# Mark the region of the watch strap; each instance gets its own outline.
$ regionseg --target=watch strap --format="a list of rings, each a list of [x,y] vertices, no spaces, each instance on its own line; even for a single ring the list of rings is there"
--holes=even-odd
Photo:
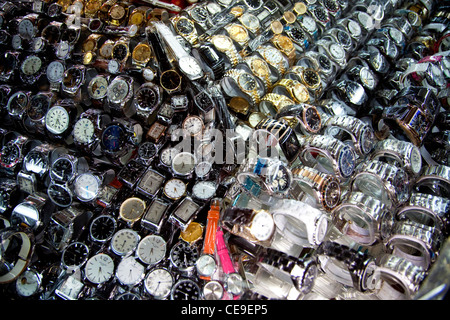
[[[210,208],[208,212],[207,219],[207,223],[206,227],[204,244],[203,251],[205,254],[209,254],[213,255],[215,253],[216,235],[220,213],[220,209],[219,202],[215,200],[212,200]]]

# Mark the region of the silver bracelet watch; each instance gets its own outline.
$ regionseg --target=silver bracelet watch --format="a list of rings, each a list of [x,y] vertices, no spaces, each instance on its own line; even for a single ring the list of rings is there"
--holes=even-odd
[[[414,185],[414,189],[419,191],[423,191],[426,193],[430,193],[434,195],[441,196],[446,198],[450,198],[450,167],[443,165],[439,165],[431,166],[424,167],[420,177],[415,181]]]
[[[335,226],[340,232],[354,241],[363,245],[371,245],[379,241],[388,236],[394,223],[394,216],[386,205],[380,201],[370,196],[360,192],[348,192],[341,204],[332,211],[333,221]]]
[[[442,233],[447,234],[450,220],[450,199],[433,195],[421,193],[413,192],[410,197],[409,201],[396,212],[396,220],[407,220],[438,228]]]
[[[385,241],[385,246],[388,252],[403,258],[426,270],[436,261],[439,249],[443,239],[443,236],[439,229],[409,221],[404,220],[395,223],[390,236]]]
[[[352,191],[360,191],[369,195],[370,195],[391,207],[397,207],[406,202],[409,197],[410,191],[410,182],[406,173],[402,168],[383,162],[375,160],[371,160],[360,164],[350,182],[350,187]]]
[[[369,154],[372,150],[375,143],[375,137],[374,130],[368,125],[358,118],[351,116],[334,116],[327,119],[323,125],[324,129],[324,133],[330,135],[335,136],[342,130],[350,134],[353,145],[355,150],[360,157],[363,158]]]
[[[411,142],[403,141],[392,138],[389,138],[384,140],[380,141],[375,144],[374,149],[370,156],[371,160],[381,160],[391,164],[397,165],[401,167],[410,174],[414,176],[418,176],[422,167],[422,159],[420,149]]]

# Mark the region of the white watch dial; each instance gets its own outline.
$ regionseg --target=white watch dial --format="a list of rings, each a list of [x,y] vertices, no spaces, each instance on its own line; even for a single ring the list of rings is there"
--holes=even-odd
[[[173,200],[177,200],[178,199],[184,195],[186,191],[186,185],[182,180],[178,179],[171,179],[165,184],[164,188],[164,192],[167,197]]]
[[[196,116],[188,116],[183,122],[183,129],[186,130],[189,135],[194,136],[195,136],[201,133],[203,128],[203,121],[200,117]]]
[[[167,166],[171,166],[172,164],[173,159],[179,152],[180,151],[174,148],[167,148],[163,150],[160,155],[160,159],[163,164]]]
[[[274,231],[275,225],[272,215],[268,211],[263,210],[255,214],[250,227],[250,231],[255,238],[260,241],[264,241],[269,239]]]
[[[95,76],[90,82],[88,88],[88,92],[91,98],[95,99],[99,99],[104,98],[107,94],[108,82],[105,76]]]
[[[195,156],[191,153],[187,152],[182,152],[180,153],[179,153],[173,158],[172,163],[172,168],[174,172],[175,173],[183,176],[188,175],[193,172],[195,168],[196,162]]]
[[[140,282],[144,278],[145,267],[137,261],[134,257],[130,256],[131,257],[124,258],[119,264],[116,271],[116,276],[119,281],[124,285],[133,286]]]
[[[75,123],[74,127],[73,136],[76,141],[83,144],[88,144],[94,141],[95,131],[94,125],[91,120],[90,120],[86,118],[81,118]]]
[[[217,267],[217,265],[216,261],[212,255],[206,254],[202,254],[196,262],[196,268],[198,273],[203,276],[207,277],[212,276],[215,271]]]
[[[100,186],[100,182],[97,177],[90,173],[82,173],[75,179],[74,186],[74,193],[76,194],[80,201],[90,201],[96,198],[99,192]]]
[[[64,107],[56,105],[49,109],[46,115],[45,120],[46,127],[51,133],[56,134],[61,134],[69,128],[70,122],[70,118],[67,110]]]
[[[167,243],[161,236],[155,235],[150,235],[143,238],[139,244],[137,250],[137,254],[140,260],[146,264],[153,265],[161,261],[165,257],[166,251],[166,247]]]
[[[330,45],[329,49],[331,54],[333,58],[337,60],[341,60],[345,58],[345,52],[343,48],[337,44],[334,43]]]
[[[121,229],[115,233],[111,240],[111,248],[113,252],[120,256],[124,256],[133,252],[137,246],[140,239],[139,235],[135,231],[131,229]]]
[[[179,62],[180,71],[193,78],[198,78],[202,76],[203,72],[201,66],[198,61],[198,60],[191,56],[184,56],[180,58],[178,62]]]
[[[173,277],[170,272],[165,269],[160,268],[156,268],[149,272],[144,282],[144,286],[146,291],[156,299],[162,299],[166,297],[170,294],[174,281]]]
[[[42,59],[37,56],[28,56],[23,62],[21,66],[21,69],[22,73],[28,76],[35,74],[41,69],[42,65]]]
[[[212,181],[198,181],[193,187],[192,192],[195,197],[202,200],[207,200],[213,197],[216,191],[217,187],[216,183]]]
[[[59,61],[53,61],[49,63],[47,67],[46,72],[47,77],[50,82],[61,82],[63,78],[65,70],[64,65]]]
[[[86,278],[91,282],[97,284],[103,283],[109,280],[113,276],[114,272],[114,261],[110,256],[106,254],[101,253],[92,257],[87,261],[85,269],[86,274]]]
[[[124,100],[128,94],[129,90],[129,86],[127,82],[125,80],[121,79],[116,79],[108,86],[107,91],[107,96],[109,101],[113,103],[118,104],[124,101]]]
[[[25,20],[20,21],[18,25],[18,32],[20,36],[27,39],[31,39],[34,35],[34,25],[32,21],[28,19],[23,19]]]
[[[22,273],[16,281],[16,290],[18,294],[24,297],[28,297],[38,292],[40,286],[41,280],[41,276],[37,273],[34,271],[30,270],[26,270],[26,271]]]
[[[413,147],[411,151],[411,168],[414,173],[417,174],[419,173],[422,167],[422,157],[419,148],[418,148],[414,146]]]

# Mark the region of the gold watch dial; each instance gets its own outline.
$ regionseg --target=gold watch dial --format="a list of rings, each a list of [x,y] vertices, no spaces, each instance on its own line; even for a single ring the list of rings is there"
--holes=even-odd
[[[142,43],[140,44],[138,44],[134,49],[132,54],[132,58],[137,61],[144,62],[148,61],[150,60],[151,52],[149,45]]]
[[[249,116],[248,121],[250,126],[254,128],[260,121],[267,118],[268,117],[261,112],[252,112]]]
[[[130,25],[136,25],[138,26],[142,24],[143,23],[145,19],[144,12],[140,11],[135,11],[130,15],[129,22]]]
[[[237,42],[242,42],[247,40],[248,39],[248,35],[247,30],[242,26],[238,25],[234,25],[232,26],[231,26],[228,32],[229,32],[231,38]]]
[[[212,37],[211,41],[216,48],[221,51],[223,51],[227,50],[231,48],[233,44],[231,39],[228,37],[224,35],[216,35]]]
[[[181,232],[180,234],[180,238],[185,241],[189,243],[192,243],[202,238],[203,234],[203,230],[204,228],[200,223],[192,221],[187,227],[186,230]]]
[[[145,202],[141,199],[136,197],[132,197],[127,199],[121,204],[119,212],[122,219],[126,221],[130,221],[133,222],[139,219],[143,214],[145,210],[146,206]]]
[[[83,43],[82,47],[82,51],[85,52],[93,51],[96,45],[96,41],[93,39],[88,39]]]
[[[91,14],[95,14],[100,8],[102,5],[102,1],[100,0],[89,0],[85,5],[85,13]]]
[[[125,16],[126,12],[125,8],[123,6],[116,4],[111,7],[109,11],[109,14],[112,19],[119,20],[123,18]]]
[[[296,83],[293,88],[292,92],[295,99],[299,101],[297,102],[304,103],[308,102],[310,97],[309,94],[309,93],[306,87],[300,83]]]
[[[270,75],[270,71],[267,64],[264,60],[257,58],[253,59],[252,58],[250,66],[253,73],[261,77],[265,77]]]

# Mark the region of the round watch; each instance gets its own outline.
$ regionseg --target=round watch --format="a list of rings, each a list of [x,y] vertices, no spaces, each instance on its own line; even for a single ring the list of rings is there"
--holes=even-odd
[[[91,257],[86,263],[85,269],[85,273],[86,279],[92,283],[97,284],[105,283],[113,276],[114,272],[114,262],[112,258],[108,255],[104,253],[100,253]]]
[[[116,277],[121,284],[127,286],[131,287],[136,285],[144,279],[145,275],[145,266],[139,263],[132,255],[121,260],[118,265],[115,273]]]
[[[131,229],[125,228],[126,229],[121,229],[116,232],[111,239],[111,243],[110,245],[112,252],[120,256],[127,256],[133,253],[138,245],[140,238],[139,234],[135,231]]]
[[[141,239],[136,250],[136,254],[139,259],[144,263],[148,265],[152,265],[156,264],[165,258],[167,242],[159,235],[149,235]]]
[[[130,224],[131,224],[139,220],[144,213],[146,208],[146,205],[145,201],[137,197],[131,197],[122,202],[122,203],[119,210],[119,217],[123,220]]]
[[[146,291],[156,299],[160,300],[168,297],[171,292],[174,282],[174,278],[172,274],[167,269],[163,268],[157,268],[150,270],[144,281],[144,287]]]

